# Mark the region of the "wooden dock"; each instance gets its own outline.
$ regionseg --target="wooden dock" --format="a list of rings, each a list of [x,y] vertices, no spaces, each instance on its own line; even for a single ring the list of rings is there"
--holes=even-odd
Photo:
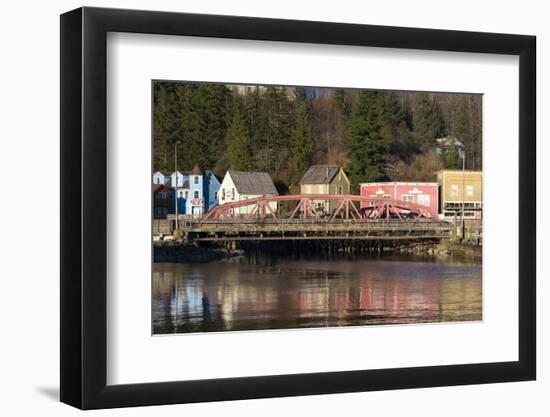
[[[180,224],[180,228],[188,241],[253,241],[294,240],[423,240],[446,239],[451,238],[452,224],[448,222],[435,220],[412,220],[408,221],[387,219],[381,220],[321,220],[317,219],[303,220],[274,219],[255,220],[253,221],[244,219],[226,222],[216,221],[200,223],[195,221],[185,221]]]

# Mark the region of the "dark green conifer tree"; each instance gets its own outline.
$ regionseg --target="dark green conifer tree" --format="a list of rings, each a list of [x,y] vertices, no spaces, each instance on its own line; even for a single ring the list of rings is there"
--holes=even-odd
[[[467,169],[472,169],[474,165],[472,156],[474,152],[474,143],[472,131],[472,122],[469,105],[469,98],[466,96],[459,96],[456,101],[455,110],[453,116],[453,136],[457,138],[457,140],[461,142],[466,156]]]
[[[441,128],[438,111],[435,103],[428,93],[417,93],[414,98],[413,105],[413,115],[412,119],[413,125],[413,131],[420,145],[427,149],[434,147],[435,141],[441,133]]]
[[[348,169],[352,192],[358,192],[360,182],[382,180],[385,176],[384,166],[385,160],[386,133],[384,127],[384,97],[382,92],[363,90],[354,95],[351,107],[351,116],[349,125],[350,137],[347,146],[349,164]]]
[[[236,106],[231,124],[227,130],[225,138],[225,142],[228,155],[230,169],[241,171],[245,171],[250,169],[250,164],[248,144],[248,137],[245,124],[242,118],[239,107]]]
[[[296,117],[295,126],[292,132],[290,149],[291,151],[291,159],[293,163],[294,173],[294,180],[300,179],[310,165],[313,149],[313,142],[311,124],[307,100],[298,100],[296,107]]]
[[[174,138],[177,134],[178,124],[178,116],[176,112],[176,105],[173,84],[168,83],[156,82],[153,88],[154,100],[153,135],[154,146],[153,149],[153,164],[154,170],[170,171],[169,166],[170,162],[173,163],[171,150]]]

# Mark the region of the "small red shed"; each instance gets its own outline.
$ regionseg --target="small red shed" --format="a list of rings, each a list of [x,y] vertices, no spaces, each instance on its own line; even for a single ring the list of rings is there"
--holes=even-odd
[[[434,218],[438,218],[438,183],[426,182],[378,182],[374,183],[360,183],[360,195],[365,197],[393,199],[426,206]],[[369,203],[361,203],[361,207],[367,207]]]

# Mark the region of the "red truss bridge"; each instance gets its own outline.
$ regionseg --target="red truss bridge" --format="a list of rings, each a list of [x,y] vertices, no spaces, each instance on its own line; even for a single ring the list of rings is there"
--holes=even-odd
[[[400,220],[421,219],[430,219],[434,217],[427,208],[423,206],[398,200],[367,197],[355,195],[303,194],[301,195],[266,196],[257,198],[222,204],[215,207],[201,220],[201,224],[211,221],[245,219],[264,219],[268,217],[276,220],[279,218],[272,207],[274,203],[297,203],[296,206],[287,218],[291,220],[297,218],[302,220],[327,218],[327,213],[319,210],[320,202],[336,202],[336,208],[328,215],[329,221],[339,218],[362,220],[360,219],[374,219],[396,218]],[[358,209],[355,203],[361,204],[363,208]]]
[[[356,195],[303,194],[299,195],[266,196],[218,205],[211,210],[199,221],[185,221],[180,225],[189,240],[210,241],[273,240],[436,240],[450,237],[451,224],[437,219],[427,207],[398,200],[375,198]]]

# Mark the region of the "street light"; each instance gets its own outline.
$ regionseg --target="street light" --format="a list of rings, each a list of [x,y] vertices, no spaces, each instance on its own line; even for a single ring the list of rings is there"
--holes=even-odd
[[[463,242],[465,238],[465,221],[464,217],[465,199],[465,159],[466,155],[465,148],[463,148],[462,167],[462,199],[461,220],[461,238]]]
[[[174,186],[175,192],[175,230],[177,230],[179,226],[178,223],[178,192],[177,188],[178,184],[178,180],[177,159],[177,146],[182,142],[178,141],[177,141],[174,146],[175,158],[175,167],[174,171],[175,175],[175,188]]]

